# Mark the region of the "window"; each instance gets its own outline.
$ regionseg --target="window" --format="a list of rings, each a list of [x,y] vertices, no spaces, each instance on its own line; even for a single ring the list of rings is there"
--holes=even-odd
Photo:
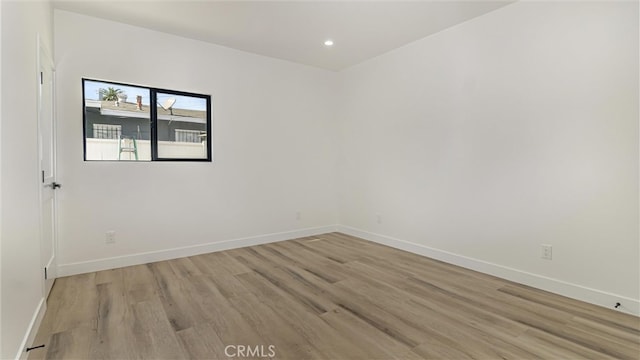
[[[122,126],[120,125],[98,124],[93,123],[93,138],[100,139],[116,139],[120,138]]]
[[[175,129],[175,141],[178,142],[199,143],[206,140],[206,132],[194,130]]]
[[[83,79],[84,112],[83,116],[84,126],[84,160],[129,161],[211,161],[211,96],[178,91],[152,88],[97,80]]]

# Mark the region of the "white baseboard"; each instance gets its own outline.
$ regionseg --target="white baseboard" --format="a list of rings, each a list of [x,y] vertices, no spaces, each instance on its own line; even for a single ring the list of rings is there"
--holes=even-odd
[[[500,265],[468,257],[418,244],[411,242],[373,233],[343,225],[338,225],[337,231],[350,235],[438,260],[512,281],[589,303],[612,309],[614,304],[618,302],[623,305],[616,310],[634,315],[640,316],[640,301],[635,299],[582,286]]]
[[[46,308],[46,300],[43,296],[40,301],[34,313],[27,329],[26,333],[15,357],[15,359],[21,359],[19,360],[27,359],[28,355],[25,348],[32,346],[43,318],[45,314]]]
[[[225,250],[257,245],[315,235],[336,231],[337,225],[302,229],[290,231],[221,241],[216,242],[141,253],[120,256],[66,264],[59,264],[57,268],[57,275],[61,277],[117,268],[167,260]]]

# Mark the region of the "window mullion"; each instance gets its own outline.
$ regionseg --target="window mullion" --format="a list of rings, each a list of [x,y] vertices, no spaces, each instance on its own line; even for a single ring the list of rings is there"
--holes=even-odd
[[[150,137],[151,141],[151,155],[152,161],[156,161],[158,158],[158,145],[157,141],[158,137],[157,127],[158,123],[157,114],[157,98],[155,89],[151,88],[150,91],[150,127],[151,133]]]

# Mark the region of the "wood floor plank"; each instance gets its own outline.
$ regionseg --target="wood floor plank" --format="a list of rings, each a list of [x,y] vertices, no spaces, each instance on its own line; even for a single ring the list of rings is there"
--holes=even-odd
[[[572,319],[573,320],[568,324],[585,330],[593,334],[600,334],[604,336],[609,336],[614,338],[613,342],[619,342],[627,346],[631,346],[637,349],[640,354],[640,338],[637,329],[617,326],[614,322],[612,325],[610,321],[604,322],[600,322],[593,319],[593,316],[589,316],[585,318],[577,316]]]
[[[248,252],[237,258],[245,263],[244,264],[262,277],[301,302],[306,305],[309,310],[319,314],[326,312],[336,306],[333,302],[327,301],[324,297],[318,296],[317,288],[305,281],[302,277],[296,276],[297,274],[278,266],[273,266],[268,254],[263,255],[260,249],[252,252]]]
[[[224,297],[228,299],[228,298],[241,296],[246,293],[250,292],[238,279],[237,275],[212,275],[207,277],[211,282],[213,287]],[[245,274],[250,274],[254,272],[252,272],[242,273]]]
[[[364,349],[353,347],[352,344],[337,334],[319,317],[315,313],[307,311],[305,304],[281,289],[254,273],[246,273],[239,276],[247,287],[252,290],[255,296],[261,299],[261,301],[283,317],[284,321],[304,337],[308,342],[312,344],[328,358],[333,359],[342,357],[362,359],[368,358],[372,355]]]
[[[305,249],[299,245],[294,243],[281,242],[272,244],[266,249],[273,252],[281,258],[283,262],[295,265],[312,273],[330,283],[334,283],[345,278],[344,274],[337,270],[339,263],[326,259],[319,255]]]
[[[201,307],[205,308],[205,312],[201,314],[204,321],[210,325],[225,345],[245,344],[258,345],[263,342],[259,335],[232,305],[230,301],[231,297],[226,297],[216,284],[215,280],[220,279],[215,276],[205,275],[193,280],[194,285],[201,295],[200,300]]]
[[[415,347],[412,351],[419,355],[423,359],[449,359],[470,360],[474,358],[464,352],[460,348],[453,347],[447,344],[443,344],[439,341],[434,339],[427,339],[424,343],[420,345]]]
[[[534,304],[523,303],[518,301],[518,299],[506,299],[495,293],[487,293],[479,292],[471,288],[467,288],[466,291],[461,291],[459,287],[443,282],[431,280],[427,281],[417,278],[408,278],[410,285],[401,284],[399,286],[405,290],[412,291],[426,297],[439,297],[445,301],[457,301],[458,303],[473,302],[476,306],[508,319],[515,321],[525,326],[542,329],[552,329],[564,326],[572,317],[570,314],[565,313]]]
[[[524,356],[533,357],[538,355],[534,349],[516,348],[508,346],[508,342],[503,339],[514,341],[506,331],[493,328],[479,328],[476,324],[472,324],[472,319],[463,319],[456,316],[439,308],[422,306],[420,299],[405,301],[406,294],[394,292],[379,286],[368,284],[359,281],[347,280],[337,285],[375,299],[375,303],[406,323],[420,330],[422,340],[419,344],[429,343],[443,347],[458,349],[468,357],[475,358],[500,357],[501,353],[492,349],[497,348],[502,348],[506,350],[516,351],[520,357]]]
[[[342,336],[356,347],[365,351],[369,359],[420,359],[421,357],[411,351],[410,347],[400,342],[385,332],[381,332],[374,326],[366,322],[349,312],[341,308],[337,308],[319,316],[321,319]]]
[[[213,328],[209,323],[202,323],[190,328],[178,331],[177,334],[182,346],[186,354],[189,359],[223,359],[227,358],[225,351],[225,345]]]
[[[571,341],[567,340],[537,329],[528,329],[525,333],[521,334],[519,338],[532,346],[552,352],[555,354],[554,358],[577,359],[614,359],[616,358],[607,354],[596,351]]]
[[[217,261],[229,274],[234,275],[242,274],[244,273],[251,272],[251,270],[225,252],[219,253],[213,253],[215,261]]]
[[[191,276],[199,275],[203,274],[197,266],[192,262],[190,258],[186,257],[184,258],[180,258],[167,261],[170,265],[173,270],[174,274],[175,274],[179,277],[183,278]]]
[[[327,244],[322,237],[311,237],[296,240],[297,243],[303,246],[329,260],[339,263],[344,263],[362,258],[363,254],[344,248],[338,249],[341,251],[336,251],[336,244]]]
[[[400,304],[416,303],[422,307],[423,311],[427,310],[448,316],[450,321],[462,320],[463,326],[470,326],[483,331],[500,332],[512,336],[516,336],[526,330],[527,326],[506,318],[497,317],[493,314],[478,308],[474,301],[460,301],[444,296],[433,298],[434,292],[424,296],[419,296],[424,293],[413,291],[408,291],[404,289],[408,282],[407,278],[398,277],[386,272],[380,272],[375,268],[357,261],[344,265],[350,269],[352,278],[373,286],[375,290],[382,291],[382,295],[389,294],[397,295],[396,301]],[[474,311],[460,311],[465,309]]]
[[[46,315],[42,321],[39,331],[45,334],[53,334],[76,329],[94,330],[96,325],[97,292],[95,290],[95,277],[96,273],[91,273],[58,279],[55,282],[50,294],[49,299],[55,301],[48,301],[47,306]],[[71,314],[68,309],[75,309]],[[45,338],[40,335],[39,339]]]
[[[138,265],[124,268],[122,270],[127,300],[130,305],[139,302],[155,299],[159,296],[159,288],[154,275],[150,267],[146,265]]]
[[[137,352],[135,357],[142,359],[183,359],[187,358],[186,353],[183,349],[177,337],[176,333],[165,312],[162,305],[159,300],[153,300],[136,303],[132,308],[132,315],[131,336],[130,340]]]
[[[97,285],[105,283],[117,283],[121,284],[124,279],[123,275],[123,271],[122,267],[117,269],[113,269],[95,272],[94,284]]]
[[[201,317],[198,312],[200,309],[194,307],[192,300],[187,296],[185,296],[187,284],[176,275],[168,262],[160,262],[158,263],[149,264],[150,269],[154,273],[155,279],[159,289],[159,299],[171,325],[177,331],[189,328],[197,324]]]
[[[365,295],[356,292],[346,287],[340,287],[338,283],[327,291],[327,295],[344,311],[346,311],[375,328],[391,337],[397,341],[411,347],[419,346],[424,340],[424,336],[415,324],[408,323],[393,314],[393,309],[388,309],[378,304],[372,299]]]
[[[412,359],[640,359],[640,318],[595,306],[340,233],[330,233],[297,239],[57,279],[49,297],[46,313],[36,337],[36,342],[45,344],[46,348],[33,350],[29,355],[30,360],[51,359],[230,359],[224,348],[234,349],[234,358],[259,358],[273,344],[277,359],[329,359],[333,360]]]
[[[275,347],[278,358],[289,359],[329,359],[303,337],[278,314],[268,307],[252,294],[248,294],[241,297],[231,298],[230,301],[241,315],[260,336],[263,342],[252,345],[267,346],[271,345]]]
[[[526,300],[530,302],[544,305],[586,319],[612,327],[618,328],[624,332],[640,335],[640,318],[634,317],[630,317],[625,314],[616,311],[612,309],[608,310],[602,308],[595,305],[582,302],[577,302],[571,299],[560,296],[556,296],[541,290],[518,284],[508,284],[499,288],[499,291]],[[634,337],[638,340],[638,335]]]
[[[553,334],[557,337],[569,340],[573,343],[586,347],[606,355],[621,359],[629,359],[639,355],[637,346],[626,344],[614,336],[604,333],[594,333],[582,327],[571,324],[555,331],[546,331]]]
[[[51,334],[50,339],[44,350],[46,351],[45,356],[46,359],[88,359],[92,336],[94,335],[94,330],[89,330],[82,328],[77,328]]]
[[[122,272],[114,273],[110,275],[117,275],[117,281],[108,282],[97,284],[96,289],[98,297],[98,303],[96,329],[93,333],[92,342],[90,346],[89,358],[93,359],[128,358],[134,357],[135,351],[132,347],[131,343],[127,341],[131,327],[130,321],[131,317],[121,277]]]
[[[189,258],[203,273],[216,276],[229,275],[235,275],[251,271],[227,253],[223,252],[224,253],[212,253],[195,256]]]

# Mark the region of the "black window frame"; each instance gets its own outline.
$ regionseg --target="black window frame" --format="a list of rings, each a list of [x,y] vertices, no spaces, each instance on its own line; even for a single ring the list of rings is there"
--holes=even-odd
[[[95,162],[151,162],[158,161],[162,162],[166,161],[187,162],[212,162],[212,144],[213,140],[212,131],[212,96],[210,95],[189,92],[177,90],[159,88],[141,85],[82,77],[82,97],[83,141],[83,157],[84,161]],[[149,107],[150,129],[151,159],[147,161],[127,160],[95,160],[87,159],[86,139],[86,129],[87,125],[86,116],[85,81],[98,82],[118,86],[129,86],[147,89],[149,91],[150,101]],[[168,94],[206,99],[206,135],[207,139],[206,144],[207,158],[162,158],[158,156],[157,101],[157,93]]]

